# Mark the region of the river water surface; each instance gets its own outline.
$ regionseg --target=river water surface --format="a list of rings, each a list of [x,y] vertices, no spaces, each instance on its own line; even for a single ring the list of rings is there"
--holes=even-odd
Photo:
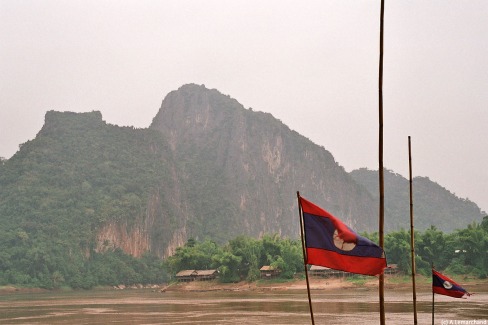
[[[275,324],[311,324],[311,320],[306,290],[252,291],[164,292],[142,289],[136,290],[79,291],[34,293],[12,293],[0,295],[0,324],[241,324],[265,325]],[[379,313],[378,292],[373,289],[350,289],[333,291],[312,290],[312,302],[315,324],[379,324]],[[453,321],[478,321],[472,324],[488,324],[488,292],[475,294],[467,300],[435,295],[435,323],[440,325],[449,324],[457,324]],[[407,291],[385,292],[386,324],[413,324],[412,293]],[[426,292],[417,294],[418,324],[431,324],[432,295]]]

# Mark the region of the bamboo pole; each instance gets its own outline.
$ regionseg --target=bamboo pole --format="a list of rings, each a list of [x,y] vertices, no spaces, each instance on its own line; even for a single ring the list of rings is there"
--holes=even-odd
[[[301,236],[302,248],[304,263],[304,269],[306,278],[307,290],[309,304],[309,308],[310,312],[312,325],[315,325],[313,311],[311,297],[309,281],[307,265],[307,258],[305,246],[304,232],[302,208],[300,202],[300,194],[298,190],[297,192],[297,196],[299,212],[300,226],[300,232]]]
[[[434,325],[435,305],[435,300],[434,296],[435,294],[433,288],[433,283],[432,285],[432,289],[431,287],[432,293],[432,325]],[[431,268],[432,270],[431,272],[433,275],[434,265],[432,262]]]
[[[413,208],[413,190],[412,171],[412,167],[411,144],[411,138],[412,137],[408,136],[408,141],[409,163],[409,169],[410,199],[410,230],[411,234],[410,238],[411,250],[411,257],[412,277],[413,299],[414,323],[414,325],[418,325],[417,314],[417,310],[416,287],[416,267],[415,258],[414,235],[414,231]]]
[[[380,46],[379,69],[379,243],[380,247],[384,249],[384,181],[383,158],[383,69],[384,25],[384,0],[381,0],[380,21]],[[380,314],[380,324],[385,325],[385,316],[384,293],[384,273],[381,273],[379,277],[379,292]]]

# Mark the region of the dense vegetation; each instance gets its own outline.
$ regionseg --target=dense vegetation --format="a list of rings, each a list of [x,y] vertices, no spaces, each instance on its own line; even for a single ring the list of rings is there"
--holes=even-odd
[[[259,240],[242,236],[230,241],[226,246],[219,246],[209,239],[199,243],[191,240],[183,247],[178,248],[175,255],[167,259],[164,264],[168,273],[172,274],[185,269],[218,269],[220,273],[220,280],[224,282],[232,282],[242,280],[254,281],[259,277],[259,268],[264,265],[270,265],[281,270],[280,278],[291,279],[297,274],[303,272],[303,262],[301,241],[285,239],[275,236],[268,235]],[[416,267],[418,273],[429,276],[432,262],[438,270],[445,270],[451,274],[470,274],[480,278],[486,278],[488,267],[488,216],[479,224],[473,223],[466,228],[447,234],[433,227],[421,232],[415,232]],[[388,233],[385,237],[385,250],[389,264],[398,264],[399,270],[405,274],[411,274],[411,258],[410,233],[404,230]],[[368,237],[377,242],[377,234],[362,234]]]
[[[281,270],[281,276],[285,278],[292,278],[294,274],[303,270],[303,260],[302,249],[300,241],[280,238],[278,235],[266,235],[260,240],[244,236],[240,236],[232,240],[227,244],[223,246],[219,246],[214,242],[208,239],[201,242],[196,242],[190,239],[185,246],[177,249],[176,254],[168,258],[165,262],[165,266],[170,274],[174,274],[181,270],[188,269],[218,269],[220,274],[220,280],[223,282],[234,282],[242,280],[253,281],[259,279],[259,269],[264,265],[270,265]]]
[[[469,274],[485,279],[488,275],[488,216],[485,216],[481,223],[472,223],[465,228],[457,230],[451,233],[444,233],[433,226],[422,232],[416,230],[414,236],[415,240],[416,266],[417,272],[430,276],[430,269],[432,262],[437,270],[445,270],[449,273],[456,274]],[[410,237],[410,231],[400,230],[401,231],[392,232],[385,235],[385,250],[387,254],[388,263],[398,264],[400,270],[407,274],[411,272]],[[374,241],[377,234],[369,235]]]
[[[75,288],[89,288],[100,285],[137,284],[161,283],[168,281],[179,271],[189,269],[218,269],[221,282],[252,281],[259,279],[259,269],[264,265],[270,265],[281,270],[280,278],[291,279],[303,272],[303,262],[301,242],[274,235],[266,235],[259,239],[242,236],[237,237],[222,246],[209,239],[198,241],[191,239],[172,256],[163,261],[156,256],[147,253],[138,259],[124,253],[119,249],[94,254],[88,258],[73,256],[64,256],[65,252],[62,248],[34,247],[28,243],[28,239],[25,233],[18,233],[14,237],[2,238],[2,244],[9,241],[17,243],[6,250],[2,250],[0,257],[0,285],[8,284],[49,288],[68,286]],[[479,224],[474,223],[466,228],[447,234],[432,227],[424,231],[415,233],[417,273],[429,276],[432,262],[438,270],[445,270],[450,274],[470,274],[479,278],[486,278],[488,267],[488,216]],[[385,237],[385,249],[389,264],[398,264],[399,269],[406,275],[411,273],[410,245],[410,233],[404,230],[388,233]],[[373,240],[377,239],[377,234],[363,234]],[[8,255],[17,257],[9,260]]]

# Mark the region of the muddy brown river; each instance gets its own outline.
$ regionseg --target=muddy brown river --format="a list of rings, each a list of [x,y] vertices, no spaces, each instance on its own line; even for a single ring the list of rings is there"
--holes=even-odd
[[[252,291],[167,292],[163,293],[144,289],[136,290],[79,291],[32,293],[10,293],[0,295],[0,324],[213,324],[267,324],[311,324],[310,315],[306,290]],[[377,290],[349,289],[336,291],[312,290],[312,296],[315,324],[338,324],[342,325],[379,324],[379,307]],[[449,324],[488,324],[488,292],[474,294],[467,300],[435,295],[435,323],[440,325]],[[413,324],[412,293],[407,291],[385,292],[386,324]],[[418,324],[431,324],[431,293],[417,293]]]

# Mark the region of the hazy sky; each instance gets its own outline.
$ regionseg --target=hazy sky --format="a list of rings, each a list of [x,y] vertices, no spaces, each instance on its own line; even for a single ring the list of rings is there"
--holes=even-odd
[[[148,127],[167,93],[187,83],[204,84],[236,99],[247,108],[271,113],[291,128],[326,148],[347,171],[362,167],[378,169],[378,114],[379,0],[319,0],[315,1],[195,0],[133,0],[69,0],[0,0],[0,157],[9,158],[17,151],[20,144],[34,138],[43,125],[45,112],[49,110],[82,112],[99,110],[108,123],[124,126]],[[488,0],[386,0],[385,11],[384,94],[384,166],[408,178],[408,136],[412,136],[413,176],[427,176],[460,197],[475,201],[484,211],[488,208]]]

